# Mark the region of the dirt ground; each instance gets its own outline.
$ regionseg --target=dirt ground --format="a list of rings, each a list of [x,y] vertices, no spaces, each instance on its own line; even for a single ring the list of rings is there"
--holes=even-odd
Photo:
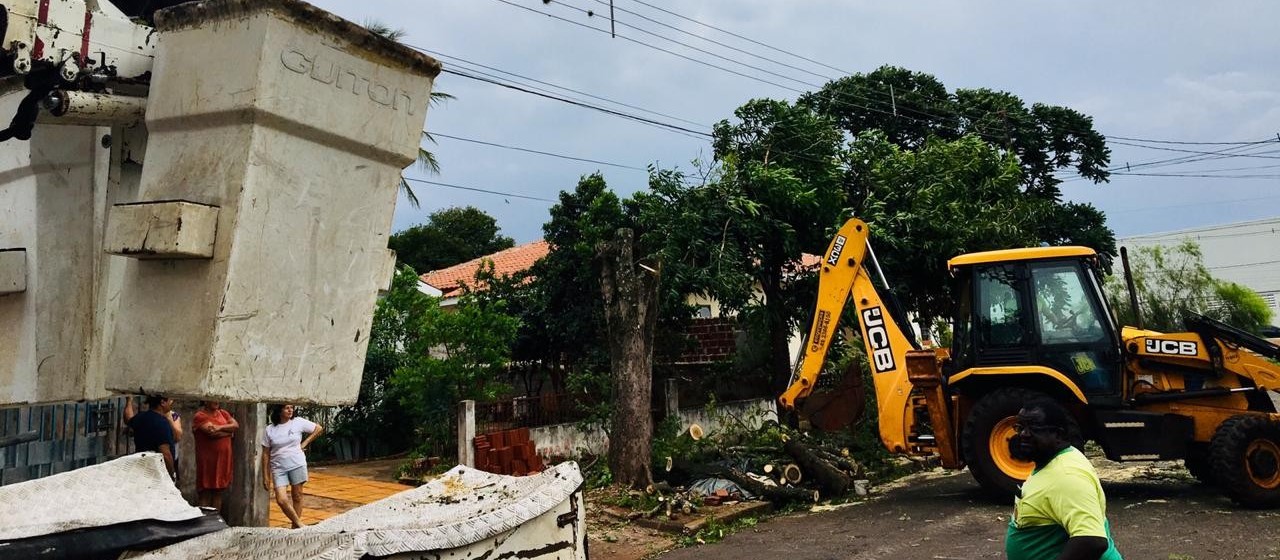
[[[968,472],[934,472],[915,475],[874,490],[870,500],[837,506],[819,506],[819,511],[770,518],[719,543],[677,549],[673,536],[619,522],[595,510],[589,499],[588,535],[591,558],[615,560],[739,560],[768,557],[776,560],[855,559],[933,560],[1003,558],[1003,542],[1012,504],[993,503],[982,496]],[[1093,456],[1108,497],[1108,514],[1118,546],[1127,560],[1280,559],[1280,511],[1251,511],[1237,508],[1211,488],[1196,482],[1176,463],[1118,464]],[[398,460],[321,468],[334,474],[390,481]]]
[[[926,473],[878,490],[874,499],[818,513],[797,514],[770,520],[711,545],[677,549],[661,555],[660,560],[741,560],[745,558],[804,559],[867,559],[922,560],[1003,558],[1004,535],[1012,505],[986,501],[967,472]],[[1280,511],[1239,510],[1213,490],[1190,479],[1184,469],[1173,463],[1122,465],[1095,458],[1108,499],[1108,514],[1119,550],[1127,560],[1157,559],[1162,560],[1258,559],[1280,558]]]

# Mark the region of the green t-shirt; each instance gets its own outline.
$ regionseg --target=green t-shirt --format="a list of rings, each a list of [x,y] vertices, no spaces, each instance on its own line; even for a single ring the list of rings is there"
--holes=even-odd
[[[1106,537],[1109,543],[1108,550],[1101,556],[1102,560],[1122,560],[1111,536],[1109,524],[1106,519],[1106,499],[1095,471],[1087,458],[1075,447],[1067,447],[1044,467],[1035,471],[1022,486],[1020,498],[1015,498],[1014,515],[1010,522],[1006,537],[1006,553],[1009,560],[1051,560],[1057,557],[1070,537],[1085,536]]]

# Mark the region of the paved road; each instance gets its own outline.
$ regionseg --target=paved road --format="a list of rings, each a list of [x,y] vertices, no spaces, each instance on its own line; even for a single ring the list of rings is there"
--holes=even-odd
[[[1003,540],[1011,505],[996,504],[983,499],[967,471],[954,475],[916,482],[875,499],[835,511],[791,516],[773,520],[732,536],[717,544],[676,550],[661,556],[661,560],[746,560],[871,559],[918,560],[1003,558]],[[1109,515],[1120,550],[1127,560],[1155,559],[1168,560],[1253,559],[1280,558],[1280,511],[1266,512],[1239,510],[1208,488],[1180,477],[1168,477],[1168,470],[1153,469],[1126,482],[1103,482],[1109,501]]]

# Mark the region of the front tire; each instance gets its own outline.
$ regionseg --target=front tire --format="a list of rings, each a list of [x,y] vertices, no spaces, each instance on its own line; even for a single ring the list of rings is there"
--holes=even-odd
[[[1265,415],[1237,415],[1222,423],[1216,431],[1210,445],[1210,463],[1218,484],[1224,494],[1242,506],[1253,508],[1272,508],[1280,506],[1280,423]]]
[[[1008,440],[1016,434],[1013,428],[1018,413],[1024,404],[1038,398],[1047,397],[1043,393],[1021,388],[1002,388],[983,396],[973,408],[965,422],[961,444],[964,457],[971,473],[986,493],[997,499],[1006,499],[1017,494],[1020,484],[1029,477],[1034,468],[1034,463],[1014,459],[1009,451]]]

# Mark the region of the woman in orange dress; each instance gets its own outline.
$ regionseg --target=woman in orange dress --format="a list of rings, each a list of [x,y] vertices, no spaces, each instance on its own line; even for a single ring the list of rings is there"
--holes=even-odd
[[[215,401],[203,401],[201,407],[195,414],[192,421],[195,443],[197,474],[198,505],[220,509],[224,491],[230,486],[233,471],[232,452],[232,437],[239,426],[235,419]]]

